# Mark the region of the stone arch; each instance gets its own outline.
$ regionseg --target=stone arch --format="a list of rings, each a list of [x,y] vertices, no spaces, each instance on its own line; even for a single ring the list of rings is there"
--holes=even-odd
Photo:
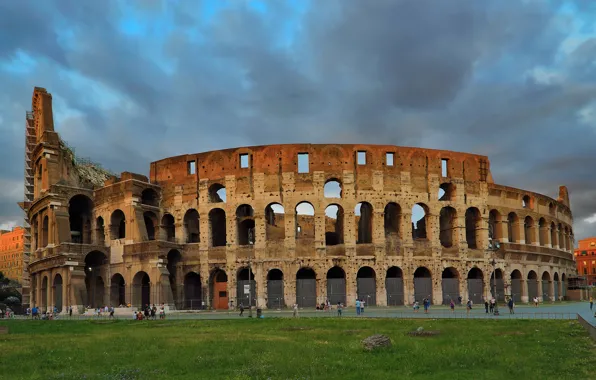
[[[172,292],[174,303],[177,307],[181,307],[182,303],[179,298],[178,285],[178,270],[179,265],[182,261],[182,256],[180,252],[176,249],[172,249],[168,252],[167,259],[167,267],[169,274],[169,279],[170,287]]]
[[[552,292],[551,291],[551,277],[549,272],[548,271],[544,271],[541,277],[542,285],[542,292],[541,297],[542,295],[543,302],[550,301],[554,301]]]
[[[91,244],[92,236],[91,225],[93,206],[93,201],[87,196],[82,194],[78,194],[69,199],[69,220],[71,241],[74,243]]]
[[[452,299],[456,305],[460,296],[459,283],[460,277],[459,273],[456,268],[452,267],[448,267],[443,270],[442,275],[442,286],[443,300],[442,304],[449,305]]]
[[[531,199],[529,195],[524,195],[522,198],[522,208],[529,208],[529,209],[533,208]]]
[[[452,183],[442,183],[439,188],[438,195],[438,200],[440,201],[455,202],[456,200],[456,186]]]
[[[489,213],[489,241],[491,244],[495,241],[502,241],[503,235],[502,237],[501,219],[501,215],[498,210],[492,209]]]
[[[124,277],[119,273],[117,273],[112,276],[110,283],[110,302],[112,306],[122,306],[126,305],[126,290]]]
[[[57,273],[54,277],[53,284],[53,289],[54,297],[53,302],[54,308],[58,310],[59,313],[63,308],[63,301],[64,301],[62,296],[63,292],[63,279],[61,275]]]
[[[439,218],[440,224],[440,234],[439,234],[441,246],[448,248],[452,247],[458,238],[457,233],[457,213],[454,207],[447,206],[441,209]]]
[[[237,288],[237,297],[236,304],[238,305],[242,304],[246,307],[250,305],[251,307],[256,305],[256,282],[255,277],[253,271],[246,267],[241,267],[237,272],[236,276]],[[246,294],[245,290],[248,285],[249,290],[250,294]]]
[[[516,243],[520,241],[519,230],[519,219],[516,213],[512,212],[511,211],[508,215],[508,241],[512,243]]]
[[[354,210],[357,229],[357,235],[356,244],[368,244],[372,243],[373,229],[373,208],[371,204],[367,202],[361,202],[356,205]]]
[[[42,248],[44,248],[48,246],[49,242],[49,218],[46,214],[43,218],[42,223]]]
[[[155,207],[159,207],[159,196],[157,192],[157,191],[152,188],[147,188],[142,191],[141,196],[141,204]]]
[[[543,217],[539,219],[539,237],[538,241],[540,246],[544,246],[547,244],[548,238],[547,224],[546,220]]]
[[[265,209],[266,231],[266,241],[275,240],[285,240],[285,210],[283,205],[274,202],[269,204]]]
[[[164,233],[165,240],[170,242],[174,242],[176,241],[175,230],[175,220],[174,218],[171,214],[167,213],[162,217],[161,225]]]
[[[101,307],[105,306],[104,296],[105,292],[104,281],[102,277],[102,271],[106,264],[108,264],[108,258],[103,252],[97,251],[90,251],[85,257],[85,281],[87,296],[87,305],[93,307]]]
[[[211,273],[209,282],[210,288],[210,294],[211,302],[210,304],[213,309],[229,309],[229,296],[227,286],[228,281],[228,277],[225,271],[219,268],[215,268]]]
[[[386,238],[401,239],[401,233],[400,229],[402,214],[400,205],[394,202],[390,202],[385,206],[384,213],[384,226],[385,234]]]
[[[211,247],[225,247],[227,243],[226,218],[226,214],[224,210],[220,208],[213,208],[209,213],[209,222],[211,242]]]
[[[428,240],[430,237],[427,229],[429,214],[429,210],[428,206],[423,203],[416,203],[412,209],[412,238],[415,240]]]
[[[285,306],[284,289],[284,278],[282,270],[275,268],[269,270],[267,274],[267,309],[280,309]]]
[[[550,202],[548,206],[550,216],[551,215],[555,215],[556,209],[555,205],[553,204],[555,203]]]
[[[227,195],[226,188],[225,186],[219,183],[214,183],[210,185],[208,190],[209,200],[210,203],[225,203],[227,199]]]
[[[565,242],[563,225],[560,222],[558,225],[558,237],[559,249],[561,250],[565,250]]]
[[[255,241],[255,227],[254,212],[253,207],[247,204],[243,204],[238,206],[236,210],[237,238],[237,243],[242,246],[249,245],[254,245]]]
[[[524,220],[524,238],[525,244],[532,244],[536,241],[535,230],[534,221],[532,217],[530,216],[526,216]]]
[[[513,298],[514,302],[521,302],[522,290],[522,275],[520,271],[516,269],[511,272],[511,297]]]
[[[134,275],[132,283],[132,303],[133,307],[140,308],[144,308],[151,304],[151,284],[150,277],[147,273],[143,271],[139,271]]]
[[[158,225],[158,221],[157,217],[154,212],[150,211],[146,211],[143,213],[143,217],[147,235],[147,240],[151,241],[156,239],[156,226]]]
[[[429,269],[423,266],[416,268],[414,275],[414,301],[417,301],[421,303],[423,299],[430,299],[432,304],[433,291],[432,282],[432,275]]]
[[[403,271],[398,266],[392,266],[387,269],[385,281],[385,285],[387,297],[387,306],[393,306],[404,305]]]
[[[559,301],[560,292],[559,285],[559,275],[556,271],[553,276],[554,297],[554,301]]]
[[[325,182],[324,189],[324,197],[327,198],[342,198],[343,192],[342,186],[340,180],[336,178],[330,178]]]
[[[112,212],[110,219],[110,236],[111,240],[123,239],[126,238],[126,221],[125,214],[119,209],[117,209]]]
[[[337,304],[340,302],[345,305],[346,303],[346,276],[345,271],[340,266],[334,266],[328,270],[327,275],[327,299],[333,304]]]
[[[193,271],[187,273],[184,277],[184,308],[189,310],[193,310],[202,309],[203,305],[202,286],[200,274]]]
[[[533,269],[528,272],[527,279],[528,298],[531,303],[534,298],[539,296],[538,291],[538,278],[536,273]]]
[[[196,243],[200,242],[200,215],[196,209],[190,209],[186,211],[184,217],[183,222],[186,235],[186,243]]]
[[[342,207],[338,204],[331,204],[325,208],[325,244],[328,246],[344,244],[344,211]]]
[[[302,201],[297,204],[295,210],[296,217],[295,222],[295,233],[296,239],[310,240],[314,240],[315,234],[315,219],[314,221],[315,210],[312,204],[306,201]]]
[[[550,227],[550,235],[551,247],[559,246],[558,245],[556,229],[556,226],[554,222],[551,222]]]
[[[47,276],[43,276],[41,287],[41,306],[43,310],[47,310],[48,306],[48,283],[49,281]]]
[[[481,239],[480,235],[482,218],[479,210],[475,207],[471,207],[466,210],[465,218],[466,236],[466,241],[469,249],[479,249],[481,244]]]
[[[372,267],[368,266],[363,266],[358,270],[357,275],[357,297],[359,300],[364,301],[366,306],[376,306],[376,272]]]
[[[105,243],[105,225],[104,220],[100,215],[96,220],[96,229],[95,240],[97,245],[104,245]]]
[[[490,286],[490,291],[495,300],[500,301],[505,301],[505,287],[503,273],[502,269],[497,268],[491,273]],[[495,275],[496,277],[496,295],[495,292]]]
[[[561,276],[561,290],[562,288],[561,295],[559,296],[563,297],[563,299],[564,301],[566,296],[567,290],[567,280],[566,275],[564,272]]]
[[[312,268],[306,267],[302,267],[297,271],[296,276],[296,302],[298,306],[302,308],[306,307],[310,307],[315,308],[317,301],[317,295],[316,272]]]
[[[477,267],[474,267],[469,270],[467,277],[468,289],[468,299],[472,300],[476,304],[483,303],[484,293],[484,282],[483,280],[484,276],[482,270]]]

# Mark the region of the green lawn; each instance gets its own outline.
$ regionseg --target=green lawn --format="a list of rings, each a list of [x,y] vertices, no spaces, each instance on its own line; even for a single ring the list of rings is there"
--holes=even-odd
[[[596,379],[596,351],[594,343],[577,322],[537,320],[442,320],[334,319],[312,318],[247,320],[200,321],[138,321],[124,320],[112,322],[92,321],[2,321],[0,326],[9,326],[10,334],[0,336],[0,379],[214,379],[218,378],[237,379],[443,379]],[[388,334],[393,342],[393,347],[372,352],[363,351],[360,341],[367,336],[378,333]],[[440,330],[440,335],[428,337],[412,337],[407,334],[421,325],[426,330]]]

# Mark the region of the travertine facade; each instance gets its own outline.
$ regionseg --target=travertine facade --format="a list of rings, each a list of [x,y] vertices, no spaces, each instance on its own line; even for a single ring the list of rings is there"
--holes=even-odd
[[[435,304],[460,296],[478,302],[495,291],[490,278],[496,273],[496,297],[510,295],[523,302],[535,296],[556,301],[564,297],[566,276],[574,273],[572,219],[566,187],[562,187],[556,200],[540,194],[494,184],[487,156],[446,151],[379,145],[318,145],[304,144],[249,147],[178,156],[151,163],[149,178],[128,172],[111,178],[102,171],[81,170],[81,164],[64,153],[51,119],[51,96],[42,89],[35,89],[32,119],[36,129],[36,144],[31,161],[34,177],[34,200],[22,203],[31,224],[31,303],[41,306],[165,303],[178,308],[199,307],[222,308],[248,302],[248,264],[252,267],[251,295],[261,307],[276,307],[295,303],[308,308],[327,299],[352,305],[358,297],[371,305],[399,305],[430,296]]]

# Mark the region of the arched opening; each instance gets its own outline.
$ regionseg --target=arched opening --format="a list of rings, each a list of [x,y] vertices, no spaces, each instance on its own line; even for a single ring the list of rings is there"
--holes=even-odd
[[[215,183],[210,186],[208,190],[209,196],[209,202],[214,203],[226,202],[226,197],[227,195],[225,186],[222,185],[218,183]]]
[[[387,296],[387,305],[390,306],[404,305],[403,273],[399,267],[393,266],[387,269],[385,284]]]
[[[371,267],[365,266],[366,267],[361,267],[357,273],[357,296],[359,300],[364,301],[366,306],[376,306],[376,275],[375,271]]]
[[[442,279],[443,305],[449,305],[452,299],[456,305],[460,296],[459,283],[459,274],[457,270],[452,267],[448,267],[443,270],[442,275]]]
[[[556,209],[555,205],[551,202],[550,204],[549,202],[549,214],[554,215],[556,210]]]
[[[43,217],[42,226],[42,248],[46,248],[49,243],[49,219],[47,215]]]
[[[195,272],[190,272],[185,275],[184,280],[184,308],[190,310],[198,310],[203,308],[202,290],[201,279],[200,275]]]
[[[143,190],[141,194],[141,204],[155,207],[159,207],[159,198],[158,194],[155,190],[151,188],[146,188],[148,189]]]
[[[457,240],[457,214],[455,208],[448,206],[450,207],[443,207],[440,212],[440,242],[443,247],[448,248],[452,247]]]
[[[512,212],[508,214],[508,241],[512,243],[515,243],[520,241],[519,232],[519,221],[518,216],[514,213]]]
[[[343,269],[337,266],[333,266],[327,273],[327,299],[333,304],[337,304],[340,302],[345,305],[346,303],[346,286],[345,273]]]
[[[564,301],[567,293],[567,285],[566,276],[567,275],[563,274],[561,276],[561,290],[562,288],[561,294],[561,298],[562,296]]]
[[[132,303],[133,307],[140,308],[144,308],[151,304],[151,284],[149,275],[145,271],[141,271],[137,272],[133,278],[132,295]]]
[[[502,241],[502,231],[500,221],[501,223],[501,216],[498,211],[493,209],[489,213],[489,222],[488,231],[489,243],[491,247],[494,247],[494,244],[497,240],[498,242]]]
[[[126,236],[126,222],[124,213],[118,209],[112,213],[110,220],[110,236],[111,240],[124,239]]]
[[[522,197],[522,207],[525,208],[532,208],[531,204],[531,200],[530,196],[526,195]]]
[[[198,211],[195,209],[190,209],[185,212],[184,218],[184,222],[183,220],[186,236],[186,243],[196,243],[200,242],[200,217]]]
[[[125,282],[124,278],[121,274],[117,273],[112,276],[111,280],[110,291],[110,301],[111,305],[116,306],[122,306],[126,305],[126,296],[125,298],[126,293]]]
[[[372,206],[367,202],[361,202],[356,205],[355,210],[355,214],[357,229],[357,239],[356,244],[367,244],[372,243],[373,210]]]
[[[505,294],[503,274],[502,270],[497,268],[491,275],[490,284],[490,291],[495,300],[500,301],[505,301]],[[495,292],[495,274],[496,276],[496,295]]]
[[[62,295],[63,287],[63,280],[61,275],[60,274],[56,274],[54,278],[53,284],[54,298],[54,307],[59,311],[57,312],[61,312],[63,307],[63,299]]]
[[[237,274],[237,297],[236,304],[238,305],[243,304],[246,308],[250,303],[250,306],[255,306],[256,296],[256,283],[254,275],[251,269],[250,273],[248,268],[244,267],[239,270]]]
[[[71,240],[73,243],[84,244],[91,244],[91,226],[93,203],[89,197],[81,194],[72,197],[69,202],[69,216]]]
[[[340,181],[334,178],[328,180],[327,181],[324,186],[324,197],[327,198],[342,198],[342,189]]]
[[[539,244],[540,246],[544,246],[547,244],[548,238],[547,224],[545,219],[540,217],[539,222]]]
[[[165,240],[171,242],[175,242],[176,238],[175,237],[175,221],[174,217],[170,214],[165,214],[162,218],[162,229],[164,233]]]
[[[255,241],[255,231],[254,210],[250,205],[244,204],[238,207],[236,211],[237,233],[237,237],[238,245],[244,246],[247,245],[254,245]]]
[[[333,204],[326,207],[325,212],[325,242],[327,246],[342,244],[344,243],[343,239],[344,231],[343,233],[344,212],[342,207],[335,204]]]
[[[415,240],[427,240],[428,238],[427,228],[426,228],[428,220],[428,207],[422,203],[418,203],[412,207],[412,218],[411,216],[412,224],[412,238]]]
[[[301,268],[296,275],[296,302],[300,308],[304,308],[306,307],[311,308],[315,308],[317,301],[316,274],[311,268]]]
[[[564,230],[562,225],[560,222],[558,225],[558,237],[559,249],[564,250],[566,249],[565,246]]]
[[[48,277],[44,276],[42,280],[41,291],[41,306],[42,310],[47,310],[48,306]]]
[[[453,202],[456,200],[456,196],[455,185],[451,183],[443,183],[442,185],[441,183],[438,193],[438,200],[441,201],[448,201]]]
[[[386,205],[384,212],[384,224],[385,236],[390,239],[400,239],[400,226],[402,214],[401,211],[401,207],[397,203],[391,202]]]
[[[143,215],[145,227],[146,227],[147,239],[147,240],[152,241],[150,240],[155,240],[155,228],[157,225],[157,217],[154,213],[150,211],[146,211]]]
[[[281,204],[277,203],[271,203],[265,208],[266,230],[266,238],[268,241],[277,240],[285,240],[285,212],[284,208]]]
[[[428,299],[432,302],[433,291],[432,286],[432,279],[431,272],[425,267],[418,267],[414,273],[414,301],[419,301],[417,302],[422,303],[423,299]]]
[[[535,236],[535,231],[534,222],[532,218],[533,217],[527,216],[524,220],[524,238],[525,244],[532,244],[536,241]]]
[[[99,245],[104,245],[105,243],[105,225],[104,221],[102,217],[98,217],[96,220],[96,244]]]
[[[296,239],[309,240],[314,241],[315,232],[314,213],[315,213],[314,208],[310,203],[306,202],[300,202],[296,207],[295,211],[296,215],[295,231],[295,235]]]
[[[226,246],[227,242],[226,229],[226,216],[225,211],[219,208],[215,208],[217,209],[212,209],[209,213],[210,232],[211,238],[211,243],[212,247]]]
[[[175,249],[173,249],[168,252],[167,259],[167,269],[169,273],[169,281],[174,301],[174,304],[180,307],[181,303],[179,298],[178,283],[178,269],[182,260],[182,257],[179,251]]]
[[[469,249],[478,249],[480,245],[481,218],[480,212],[476,207],[471,207],[466,210],[465,218],[466,230],[466,238],[467,244]]]
[[[552,292],[551,291],[551,285],[550,287],[551,278],[549,272],[545,271],[542,276],[542,296],[543,302],[552,301],[554,301]]]
[[[87,305],[93,307],[105,306],[104,295],[105,294],[104,283],[101,272],[104,266],[108,261],[104,253],[97,251],[92,251],[85,256],[85,273],[86,275],[85,280],[87,295]]]
[[[284,291],[283,272],[278,269],[271,269],[267,275],[267,309],[280,309],[285,306]]]
[[[210,277],[210,287],[211,307],[215,309],[229,309],[229,301],[227,289],[227,282],[228,280],[226,272],[220,269],[215,269],[212,273]]]
[[[553,276],[554,288],[554,301],[559,301],[560,292],[559,291],[559,276],[557,272],[555,272]]]
[[[482,271],[479,268],[475,267],[468,272],[468,279],[467,277],[468,285],[468,299],[472,300],[473,303],[478,304],[483,303],[484,290],[483,275]]]
[[[539,296],[538,291],[538,278],[536,273],[532,270],[528,272],[527,280],[528,296],[530,302],[532,302],[534,298]]]
[[[520,271],[518,270],[514,270],[511,274],[511,296],[515,303],[521,302],[522,288],[522,275]]]

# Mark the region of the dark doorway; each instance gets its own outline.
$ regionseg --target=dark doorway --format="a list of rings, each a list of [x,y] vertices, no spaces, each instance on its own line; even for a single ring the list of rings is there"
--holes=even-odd
[[[366,266],[359,269],[357,276],[357,295],[358,299],[365,302],[365,306],[376,306],[376,274],[374,270],[370,267]]]
[[[273,269],[268,272],[267,278],[267,308],[272,309],[280,309],[284,307],[285,303],[284,297],[284,293],[283,272],[278,269]]]
[[[346,306],[346,286],[345,273],[341,267],[333,266],[327,273],[327,298],[332,304],[336,305],[340,302]]]
[[[316,297],[317,292],[316,285],[316,274],[312,269],[308,268],[301,268],[296,275],[296,302],[300,308],[304,308],[306,307],[311,308],[315,308],[317,300]]]
[[[386,279],[385,283],[387,296],[387,306],[393,306],[404,305],[403,275],[402,269],[394,266],[387,269]]]

